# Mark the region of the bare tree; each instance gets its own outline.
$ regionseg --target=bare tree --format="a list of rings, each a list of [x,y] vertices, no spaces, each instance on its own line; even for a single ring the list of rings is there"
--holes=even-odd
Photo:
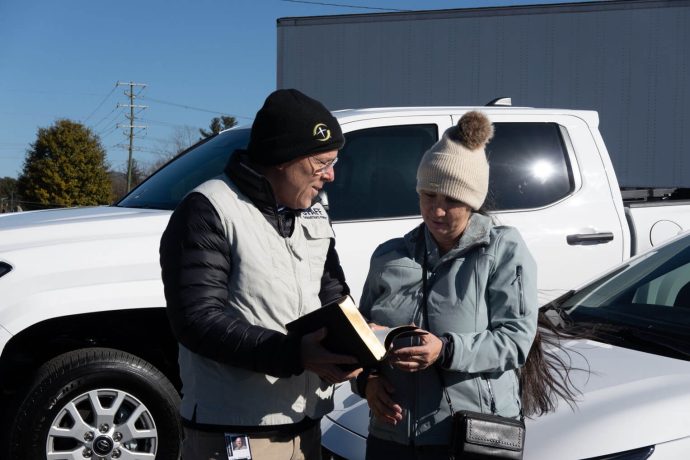
[[[177,155],[196,143],[200,140],[197,133],[197,128],[189,126],[178,126],[172,132],[168,139],[158,141],[158,145],[151,150],[156,155],[155,159],[142,169],[147,177],[152,174]]]

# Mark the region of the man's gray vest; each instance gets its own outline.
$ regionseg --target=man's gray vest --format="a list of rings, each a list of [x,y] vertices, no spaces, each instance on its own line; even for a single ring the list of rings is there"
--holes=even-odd
[[[249,323],[285,333],[285,324],[321,306],[318,296],[329,244],[334,235],[325,210],[318,204],[296,216],[293,234],[288,238],[283,238],[252,203],[225,175],[202,184],[194,190],[206,196],[218,212],[231,248],[231,271],[228,283],[229,303],[226,314],[246,319]],[[180,345],[179,358],[183,386],[182,417],[202,424],[258,426],[295,423],[307,416],[316,420],[332,410],[332,387],[324,382],[314,373],[306,371],[299,375],[287,378],[278,378],[228,365],[203,357]]]

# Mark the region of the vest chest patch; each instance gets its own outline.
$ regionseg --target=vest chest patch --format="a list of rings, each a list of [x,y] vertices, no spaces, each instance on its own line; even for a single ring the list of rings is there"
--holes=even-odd
[[[321,219],[328,220],[328,217],[324,209],[319,207],[315,207],[302,211],[301,216],[304,219]]]

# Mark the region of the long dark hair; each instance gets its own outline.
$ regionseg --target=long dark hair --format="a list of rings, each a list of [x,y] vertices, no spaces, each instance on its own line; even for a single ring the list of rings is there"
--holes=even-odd
[[[539,309],[537,332],[527,357],[525,365],[517,371],[521,386],[521,399],[524,416],[539,416],[555,410],[559,397],[573,408],[576,404],[578,396],[582,393],[575,387],[570,374],[575,371],[589,371],[584,369],[574,368],[570,356],[571,351],[564,350],[562,343],[563,339],[582,338],[574,329],[570,330],[558,327],[549,319],[543,309]],[[566,352],[560,355],[559,350]]]

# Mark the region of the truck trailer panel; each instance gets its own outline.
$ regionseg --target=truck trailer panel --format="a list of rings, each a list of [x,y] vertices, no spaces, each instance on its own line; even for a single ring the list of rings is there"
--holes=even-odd
[[[622,187],[655,186],[690,186],[690,134],[686,131],[690,120],[690,0],[619,0],[613,1],[427,11],[285,18],[278,19],[277,87],[295,87],[324,102],[331,109],[385,106],[481,105],[499,96],[511,96],[515,105],[596,110],[600,113],[602,131]]]

